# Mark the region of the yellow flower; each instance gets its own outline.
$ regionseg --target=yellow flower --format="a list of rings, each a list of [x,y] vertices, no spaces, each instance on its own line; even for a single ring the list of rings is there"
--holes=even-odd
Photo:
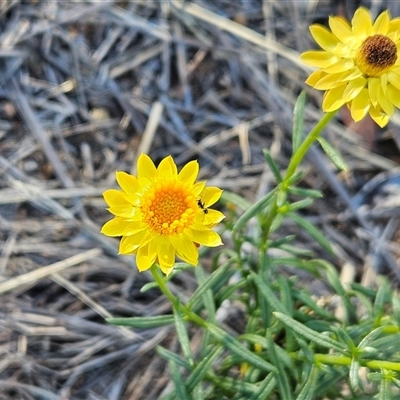
[[[122,190],[109,189],[103,193],[104,199],[109,206],[108,211],[115,216],[103,226],[101,232],[108,236],[122,236],[119,248],[119,254],[136,254],[136,261],[139,271],[147,270],[157,261],[162,271],[167,275],[172,272],[176,256],[190,264],[196,266],[198,262],[198,245],[204,245],[214,247],[222,244],[220,236],[211,229],[224,218],[222,212],[208,208],[219,200],[223,190],[216,187],[205,187],[205,182],[196,182],[199,166],[196,161],[192,161],[185,165],[179,173],[171,155],[164,158],[157,169],[149,156],[143,154],[138,158],[137,168],[138,172],[137,177],[123,172],[116,172],[116,179]]]
[[[352,117],[356,121],[363,119],[367,113],[383,128],[389,121],[389,117],[394,114],[394,106],[400,109],[400,18],[391,19],[389,11],[382,12],[373,23],[369,10],[362,7],[356,11],[350,24],[341,17],[329,17],[329,24],[330,30],[320,25],[312,25],[310,29],[312,36],[323,50],[315,51],[307,51],[300,56],[305,63],[319,68],[310,75],[306,83],[319,90],[326,90],[323,101],[322,108],[325,112],[335,111],[346,103],[349,107]]]

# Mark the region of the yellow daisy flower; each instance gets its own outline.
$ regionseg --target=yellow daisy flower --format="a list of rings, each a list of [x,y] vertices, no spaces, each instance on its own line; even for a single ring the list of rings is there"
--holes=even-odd
[[[103,226],[101,232],[108,236],[122,236],[119,247],[119,254],[136,254],[136,261],[139,271],[147,270],[156,262],[167,276],[173,269],[176,256],[190,264],[196,266],[198,262],[198,245],[204,245],[214,247],[222,244],[220,236],[211,229],[225,217],[221,212],[208,208],[221,198],[222,190],[216,187],[205,187],[205,182],[196,182],[199,169],[198,161],[192,161],[185,165],[179,173],[171,155],[164,158],[157,169],[149,156],[143,154],[138,158],[137,169],[137,177],[123,172],[116,172],[116,179],[122,190],[109,189],[103,193],[104,199],[109,206],[108,211],[115,216]]]
[[[356,121],[363,119],[367,113],[383,128],[389,121],[389,117],[394,114],[394,106],[400,109],[400,18],[391,19],[389,11],[382,12],[373,23],[369,10],[361,7],[354,14],[351,24],[341,17],[329,17],[329,24],[330,30],[320,25],[312,25],[310,29],[312,36],[323,50],[304,52],[300,57],[307,64],[319,68],[310,75],[306,83],[319,90],[326,90],[322,106],[323,111],[328,112],[335,111],[346,103],[349,107],[352,118]]]

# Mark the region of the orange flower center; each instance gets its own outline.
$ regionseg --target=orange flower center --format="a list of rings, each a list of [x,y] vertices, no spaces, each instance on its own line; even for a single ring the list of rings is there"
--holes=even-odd
[[[183,230],[189,227],[193,224],[196,213],[198,210],[196,199],[187,187],[176,181],[159,182],[152,186],[150,190],[144,194],[141,204],[141,211],[143,216],[143,220],[148,226],[152,233],[167,236],[174,236],[183,232]]]
[[[356,64],[366,76],[377,77],[393,65],[394,65],[397,59],[397,48],[395,43],[387,36],[380,34],[376,34],[364,40],[357,53],[356,58]]]

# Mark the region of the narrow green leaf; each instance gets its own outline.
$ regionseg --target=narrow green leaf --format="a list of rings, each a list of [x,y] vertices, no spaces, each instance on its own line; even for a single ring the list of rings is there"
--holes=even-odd
[[[214,298],[212,290],[208,289],[203,291],[201,297],[208,314],[208,318],[210,322],[215,322],[215,316],[216,310]],[[198,284],[198,288],[203,288],[211,276],[207,276],[202,266],[200,265],[194,270],[195,274]]]
[[[316,301],[311,297],[309,293],[304,290],[299,290],[301,291],[294,291],[293,293],[293,297],[298,300],[302,303],[304,304],[312,310],[318,315],[329,321],[336,321],[335,315],[325,309],[317,305]]]
[[[278,356],[275,348],[276,346],[272,339],[272,336],[270,330],[267,331],[268,353],[270,356],[271,363],[276,366],[277,372],[275,375],[277,382],[278,389],[280,394],[279,398],[283,400],[292,400],[292,395],[287,374]]]
[[[155,328],[156,327],[173,324],[174,322],[174,315],[166,315],[162,316],[142,317],[115,318],[106,318],[107,323],[114,324],[112,325],[128,326],[141,329]]]
[[[318,229],[312,224],[304,218],[299,215],[299,214],[293,212],[289,212],[291,213],[285,214],[291,219],[309,233],[311,237],[312,237],[327,251],[333,255],[333,251],[329,242],[324,236],[320,230]]]
[[[273,159],[268,149],[263,149],[263,151],[264,157],[274,176],[277,183],[283,182],[282,181],[282,176],[281,174],[278,166]]]
[[[225,345],[225,347],[229,348],[232,353],[240,357],[245,361],[262,370],[275,372],[276,368],[271,364],[267,362],[246,348],[232,336],[230,335],[222,329],[216,326],[211,324],[207,324],[207,330],[219,341]]]
[[[178,307],[174,307],[174,317],[175,325],[177,336],[181,346],[183,354],[188,362],[192,365],[194,364],[194,361],[191,349],[190,344],[189,336],[187,331],[185,322],[183,320],[182,315]]]
[[[231,267],[231,262],[227,262],[222,266],[218,268],[206,279],[200,283],[198,287],[193,294],[190,299],[188,303],[188,307],[192,308],[194,304],[198,301],[202,299],[203,295],[209,290],[214,293],[214,287],[222,283],[224,285],[230,278],[235,271],[232,270],[230,274],[228,274],[228,271]]]
[[[344,353],[345,351],[344,347],[340,343],[326,335],[317,332],[307,327],[301,323],[282,313],[278,312],[273,312],[273,315],[285,325],[302,336],[310,340],[318,345]]]
[[[158,286],[156,282],[152,281],[153,282],[149,282],[142,286],[142,288],[140,290],[141,293],[143,293],[154,288],[158,288]]]
[[[275,375],[271,373],[260,383],[259,388],[249,399],[249,400],[253,400],[268,399],[270,395],[274,389],[276,385],[276,380]]]
[[[243,210],[248,210],[251,206],[253,204],[241,196],[235,193],[225,190],[224,190],[221,197],[221,201],[225,203],[225,204],[230,203],[231,203],[240,208]]]
[[[349,377],[350,385],[353,391],[356,392],[360,390],[361,388],[362,383],[359,376],[359,372],[360,366],[359,362],[355,359],[353,357],[350,367],[349,373]]]
[[[323,198],[323,193],[322,195],[321,191],[312,189],[300,188],[294,186],[290,186],[288,189],[288,193],[289,193],[295,196],[303,197],[318,198]]]
[[[307,380],[304,385],[296,400],[311,400],[315,399],[316,389],[318,378],[319,371],[315,365],[313,365]]]
[[[285,308],[281,302],[275,295],[272,291],[267,283],[263,281],[261,277],[253,272],[254,271],[250,271],[250,275],[252,279],[258,288],[259,291],[274,311],[278,311],[282,313],[287,314],[287,312]]]
[[[188,391],[192,391],[203,379],[210,370],[213,363],[220,355],[224,349],[220,346],[217,348],[213,347],[212,351],[209,351],[207,355],[201,360],[190,375],[187,380],[187,385]]]
[[[348,170],[347,166],[344,160],[338,151],[327,141],[323,138],[319,136],[318,141],[322,148],[331,161],[332,161],[337,168],[341,170],[346,171]]]
[[[305,198],[305,199],[295,202],[292,203],[288,205],[288,211],[295,211],[299,209],[306,208],[313,204],[314,200],[310,198]]]
[[[241,215],[233,228],[232,233],[234,235],[238,233],[247,223],[250,219],[256,216],[261,214],[265,209],[272,201],[276,195],[275,193],[276,189],[273,189],[269,194],[258,201],[251,207]]]
[[[292,154],[296,153],[302,141],[304,126],[304,113],[306,101],[306,96],[305,92],[301,92],[296,101],[293,114],[293,122],[292,145]]]
[[[173,352],[164,348],[160,346],[157,346],[156,349],[157,353],[163,358],[168,361],[171,361],[180,366],[188,370],[190,370],[191,367],[189,363]]]
[[[379,400],[392,400],[391,383],[391,381],[387,379],[383,378],[380,383],[380,389],[379,396]]]
[[[184,379],[180,373],[177,365],[174,361],[170,360],[168,363],[171,374],[172,379],[174,383],[176,394],[176,396],[177,400],[192,400],[187,392],[185,384]]]

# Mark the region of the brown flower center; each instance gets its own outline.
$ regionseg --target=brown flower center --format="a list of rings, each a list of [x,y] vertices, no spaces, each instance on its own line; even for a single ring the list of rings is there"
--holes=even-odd
[[[368,37],[361,45],[357,53],[356,60],[356,64],[365,75],[375,77],[380,75],[393,65],[394,65],[397,59],[397,48],[395,43],[387,36],[380,34],[375,34],[375,35]]]

